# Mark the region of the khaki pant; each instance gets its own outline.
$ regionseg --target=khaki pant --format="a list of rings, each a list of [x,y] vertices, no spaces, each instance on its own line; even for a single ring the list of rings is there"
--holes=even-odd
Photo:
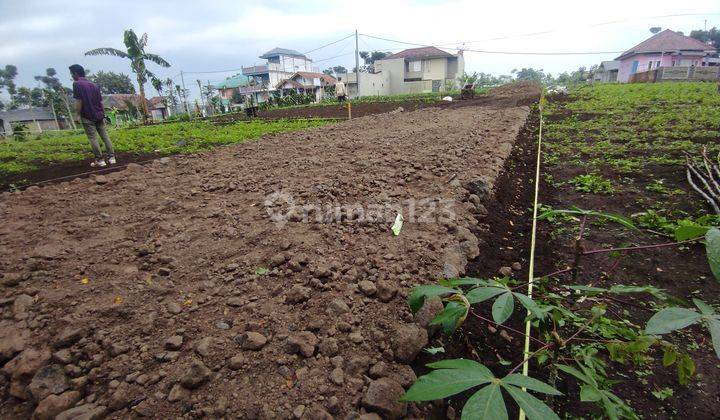
[[[84,118],[80,118],[86,134],[90,142],[92,150],[97,160],[104,159],[99,145],[96,133],[99,134],[103,141],[105,148],[106,156],[108,159],[114,156],[113,146],[108,136],[105,126],[105,120],[95,121]]]

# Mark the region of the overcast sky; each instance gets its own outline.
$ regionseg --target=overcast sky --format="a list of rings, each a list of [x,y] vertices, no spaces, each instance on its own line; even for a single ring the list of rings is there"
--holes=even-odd
[[[556,56],[507,55],[466,52],[466,72],[479,71],[507,75],[513,68],[534,67],[555,74],[608,60],[651,35],[648,29],[653,26],[688,32],[705,27],[720,26],[720,0],[655,0],[651,4],[643,1],[565,2],[546,2],[519,0],[494,2],[466,1],[385,1],[366,0],[355,2],[267,0],[263,1],[191,1],[131,0],[106,2],[101,0],[0,0],[0,66],[13,63],[19,69],[18,86],[36,86],[33,75],[42,74],[47,67],[55,67],[69,86],[68,64],[79,63],[94,71],[109,70],[130,73],[128,61],[115,57],[85,57],[83,52],[96,47],[122,48],[122,31],[127,28],[150,35],[147,51],[159,54],[173,65],[165,70],[150,63],[149,68],[161,77],[173,77],[180,84],[178,73],[229,70],[262,62],[257,56],[276,46],[294,49],[305,52],[344,37],[358,29],[360,33],[420,44],[481,50],[529,52],[584,52],[607,51],[612,53],[596,55]],[[309,54],[321,69],[335,65],[354,66],[354,37]],[[398,50],[411,46],[361,37],[360,50]],[[234,72],[186,74],[185,81],[189,88],[197,80],[217,82]],[[664,16],[678,14],[698,14],[691,16]]]

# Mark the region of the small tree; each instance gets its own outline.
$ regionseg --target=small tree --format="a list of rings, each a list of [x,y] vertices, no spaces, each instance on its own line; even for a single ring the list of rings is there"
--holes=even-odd
[[[122,73],[117,73],[110,71],[99,71],[93,75],[87,76],[89,80],[98,85],[102,93],[107,95],[112,94],[135,94],[136,92],[129,75]]]
[[[365,65],[361,67],[360,71],[369,72],[374,72],[374,62],[383,59],[393,54],[391,52],[387,52],[375,51],[369,52],[365,51],[361,51],[359,54],[364,61]]]
[[[42,82],[45,86],[45,91],[43,95],[57,114],[66,116],[70,122],[72,128],[75,128],[73,116],[70,104],[71,103],[70,99],[71,89],[64,87],[57,76],[57,71],[53,68],[47,68],[44,76],[42,75],[34,76],[35,80]]]

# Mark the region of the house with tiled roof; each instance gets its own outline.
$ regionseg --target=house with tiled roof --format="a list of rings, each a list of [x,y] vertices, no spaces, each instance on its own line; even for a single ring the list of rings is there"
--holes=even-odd
[[[216,85],[215,87],[218,91],[222,101],[225,106],[229,106],[232,101],[233,96],[236,92],[240,93],[241,89],[250,86],[250,79],[248,76],[241,74],[235,74],[224,81]]]
[[[373,62],[373,73],[360,73],[359,96],[404,94],[432,92],[441,92],[458,88],[459,79],[464,72],[464,59],[462,51],[453,54],[432,46],[407,49]],[[358,91],[356,75],[352,73],[337,75],[348,85],[350,96],[356,96]]]
[[[689,69],[693,67],[703,67],[715,63],[709,58],[718,52],[713,47],[700,41],[668,29],[658,33],[629,49],[615,59],[619,64],[617,80],[621,82],[628,82],[634,74],[660,68],[677,67],[687,68],[689,73]]]
[[[286,79],[279,82],[275,87],[283,95],[293,91],[297,93],[310,93],[315,96],[315,100],[319,102],[323,99],[326,87],[335,86],[336,79],[330,75],[316,72],[303,72],[295,73]]]
[[[263,63],[257,63],[248,67],[242,67],[242,75],[248,77],[249,81],[241,93],[245,95],[251,95],[254,103],[261,103],[267,101],[270,95],[275,93],[280,82],[288,79],[298,72],[316,72],[319,70],[313,67],[312,60],[302,53],[291,49],[276,47],[259,56],[259,58],[266,61]]]

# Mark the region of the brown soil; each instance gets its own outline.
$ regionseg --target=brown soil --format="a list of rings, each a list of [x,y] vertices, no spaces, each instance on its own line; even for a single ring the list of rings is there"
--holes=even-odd
[[[466,263],[487,248],[471,232],[483,232],[470,192],[480,185],[493,186],[530,109],[511,105],[537,96],[538,90],[526,87],[498,100],[499,107],[479,107],[467,104],[371,116],[309,131],[266,136],[262,140],[191,156],[178,156],[145,166],[129,165],[127,170],[3,195],[0,201],[0,270],[3,276],[0,355],[5,363],[0,418],[28,417],[45,395],[75,388],[85,410],[89,404],[107,407],[114,417],[145,415],[165,419],[185,414],[250,418],[321,418],[373,411],[388,417],[406,413],[410,417],[424,417],[427,406],[399,406],[394,401],[415,376],[408,366],[425,343],[423,330],[416,327],[404,301],[412,285],[466,270]],[[401,234],[394,238],[389,229],[398,210],[407,218]],[[336,204],[350,206],[334,214]]]
[[[388,102],[362,102],[352,104],[352,117],[354,118],[391,112],[419,110],[429,108],[448,108],[452,109],[469,106],[488,106],[494,108],[512,107],[532,104],[537,98],[537,87],[530,83],[518,82],[496,88],[487,94],[479,96],[475,99],[449,102],[443,101],[428,102],[416,101]],[[43,163],[37,170],[0,177],[0,191],[15,188],[24,188],[30,185],[61,181],[65,181],[70,177],[87,177],[89,172],[98,173],[109,173],[124,169],[125,165],[131,163],[147,164],[149,160],[160,156],[156,154],[120,153],[117,157],[120,164],[114,167],[108,167],[99,172],[90,167],[91,157],[81,161],[71,161],[54,164]],[[318,118],[327,118],[348,119],[347,107],[338,105],[325,105],[321,106],[279,109],[259,110],[258,118],[265,120]],[[217,124],[228,124],[238,121],[247,121],[248,119],[244,113],[235,113],[209,119]]]
[[[146,164],[161,156],[155,153],[117,153],[116,157],[120,164],[106,167],[101,170],[96,169],[90,166],[94,158],[90,157],[83,160],[75,160],[51,164],[43,163],[38,169],[21,173],[8,175],[0,177],[0,190],[7,190],[13,188],[24,188],[37,183],[56,182],[66,181],[75,177],[88,176],[89,173],[100,173],[105,174],[125,169],[125,165],[129,163],[137,163]]]

